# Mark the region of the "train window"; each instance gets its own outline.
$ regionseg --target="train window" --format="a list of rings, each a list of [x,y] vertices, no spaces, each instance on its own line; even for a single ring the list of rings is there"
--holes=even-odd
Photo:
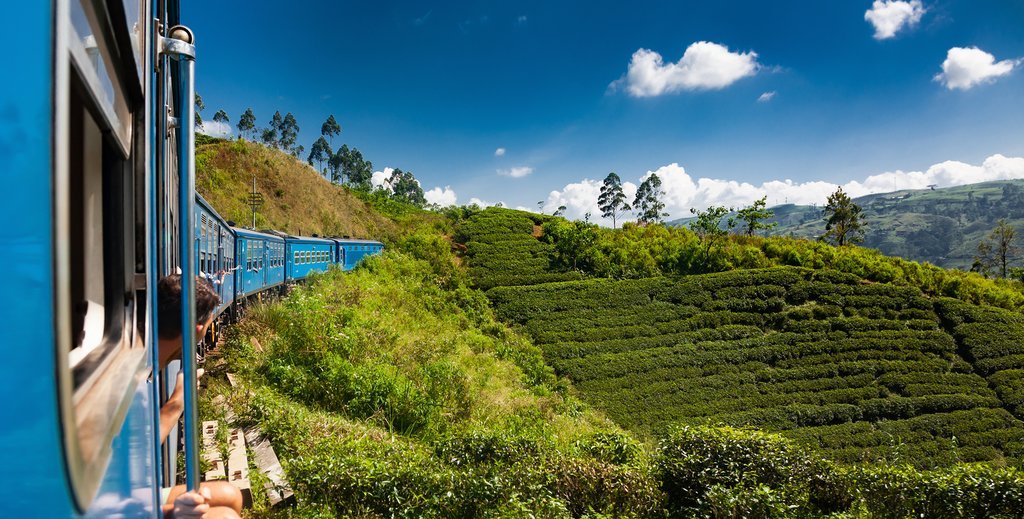
[[[57,19],[57,41],[63,45],[55,50],[54,119],[53,189],[55,213],[54,276],[57,319],[55,323],[60,402],[68,476],[78,504],[83,506],[95,494],[110,455],[113,435],[119,431],[147,355],[142,336],[147,332],[136,317],[145,310],[136,303],[147,287],[135,285],[136,274],[144,274],[145,262],[136,262],[136,250],[144,250],[144,231],[145,211],[135,205],[145,200],[146,161],[141,151],[141,137],[133,132],[133,123],[143,121],[130,111],[126,85],[138,76],[114,67],[123,61],[110,28],[99,22],[110,18],[103,3],[80,0],[70,0]]]
[[[123,152],[127,153],[131,137],[131,115],[128,108],[125,90],[119,82],[115,68],[116,58],[113,54],[112,36],[96,29],[105,13],[98,15],[91,2],[84,0],[71,0],[70,5],[70,17],[68,45],[71,62],[85,85],[97,112],[120,146]]]

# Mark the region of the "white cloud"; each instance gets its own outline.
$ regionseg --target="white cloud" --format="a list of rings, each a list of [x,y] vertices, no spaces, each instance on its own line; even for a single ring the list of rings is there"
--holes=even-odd
[[[375,188],[380,188],[389,191],[393,191],[393,188],[390,184],[390,179],[394,170],[393,168],[387,167],[382,171],[376,171],[371,174],[371,185]]]
[[[495,171],[501,176],[505,176],[513,178],[520,178],[525,177],[533,173],[533,168],[525,166],[520,166],[518,167],[514,167],[507,169],[499,169]]]
[[[918,24],[926,10],[920,0],[874,0],[872,8],[866,11],[864,16],[865,20],[871,23],[875,30],[874,38],[880,40],[892,38],[904,27],[911,27]]]
[[[678,62],[665,64],[661,55],[653,50],[641,48],[633,54],[625,77],[611,84],[613,89],[624,83],[628,93],[635,97],[650,97],[678,91],[721,89],[745,77],[754,75],[760,67],[755,52],[738,53],[729,51],[727,47],[716,43],[701,41],[690,45]]]
[[[505,155],[506,151],[505,147],[500,147],[495,150],[494,155],[496,157],[500,157]]]
[[[199,127],[198,131],[203,134],[213,137],[222,138],[227,138],[233,135],[231,124],[211,120],[207,120]]]
[[[455,205],[457,201],[457,197],[455,192],[448,185],[443,188],[439,187],[435,187],[425,192],[424,197],[428,203],[437,205],[443,207]]]
[[[611,219],[603,219],[597,202],[603,181],[601,180],[584,179],[579,182],[566,185],[562,190],[555,190],[550,192],[541,210],[543,213],[551,214],[562,206],[566,207],[565,216],[569,218],[582,219],[587,213],[591,213],[591,221],[602,223],[609,226],[613,223]],[[632,202],[635,196],[637,187],[633,182],[622,182],[623,191],[628,203]],[[628,215],[622,215],[616,221],[620,222],[631,219]]]
[[[942,64],[942,72],[936,75],[934,79],[942,83],[950,90],[957,89],[966,90],[983,83],[991,82],[1000,77],[1008,74],[1019,64],[1024,60],[1005,60],[996,62],[994,56],[976,47],[965,48],[955,47],[948,50],[947,57]]]
[[[676,162],[648,172],[640,178],[641,182],[655,173],[662,182],[663,200],[672,219],[688,216],[690,208],[704,209],[712,205],[740,207],[767,196],[769,205],[788,203],[801,204],[823,204],[827,197],[840,185],[826,181],[795,182],[789,179],[765,181],[759,185],[731,180],[692,177]],[[1024,179],[1024,157],[1007,157],[997,154],[989,157],[978,166],[956,161],[946,161],[933,165],[924,171],[906,171],[899,170],[872,175],[860,180],[851,180],[841,185],[853,197],[906,189],[925,189],[932,185],[947,187],[995,180]],[[581,218],[589,211],[593,216],[592,220],[611,225],[609,220],[602,220],[597,205],[601,182],[597,180],[585,179],[580,182],[568,184],[563,189],[552,191],[545,202],[543,211],[549,214],[562,205],[566,206],[566,217]],[[630,182],[623,182],[623,190],[631,203],[638,186]]]
[[[472,197],[469,201],[468,205],[476,205],[482,208],[484,208],[499,205],[504,206],[504,203],[501,201],[496,202],[492,202],[480,199],[481,198]]]
[[[760,95],[757,100],[758,102],[765,103],[771,101],[775,97],[776,93],[774,90],[769,92],[765,92]]]

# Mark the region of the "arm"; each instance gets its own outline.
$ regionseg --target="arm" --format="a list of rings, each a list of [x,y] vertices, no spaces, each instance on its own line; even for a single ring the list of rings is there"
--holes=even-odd
[[[184,372],[179,371],[177,377],[175,388],[173,392],[168,399],[160,409],[160,431],[161,444],[166,440],[170,432],[177,424],[184,410]],[[197,369],[197,381],[202,375],[205,370]]]
[[[170,432],[176,425],[184,410],[184,373],[179,371],[174,391],[160,409],[160,431],[161,444],[166,440]]]

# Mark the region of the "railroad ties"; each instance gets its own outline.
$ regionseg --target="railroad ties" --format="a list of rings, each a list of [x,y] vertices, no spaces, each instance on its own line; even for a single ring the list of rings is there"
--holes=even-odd
[[[218,445],[217,432],[220,426],[217,421],[206,421],[202,423],[203,431],[203,457],[210,466],[205,475],[206,480],[225,479],[240,489],[243,495],[244,507],[249,508],[252,503],[252,492],[249,474],[249,463],[246,446],[252,454],[254,465],[263,476],[263,489],[271,507],[293,503],[295,498],[293,492],[288,484],[279,460],[270,442],[257,427],[238,428],[228,426],[228,458],[225,464]],[[225,410],[225,419],[230,423],[234,422],[233,414],[221,395],[213,400],[214,405]],[[227,374],[228,381],[234,388],[235,382],[233,374]]]

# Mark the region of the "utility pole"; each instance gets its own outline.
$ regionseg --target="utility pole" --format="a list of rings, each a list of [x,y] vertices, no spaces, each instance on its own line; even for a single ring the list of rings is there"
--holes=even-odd
[[[256,185],[256,179],[253,175],[252,186],[252,190],[248,198],[249,205],[252,211],[252,223],[251,227],[254,231],[256,228],[256,220],[257,210],[264,204],[264,198],[262,194],[257,192]]]

